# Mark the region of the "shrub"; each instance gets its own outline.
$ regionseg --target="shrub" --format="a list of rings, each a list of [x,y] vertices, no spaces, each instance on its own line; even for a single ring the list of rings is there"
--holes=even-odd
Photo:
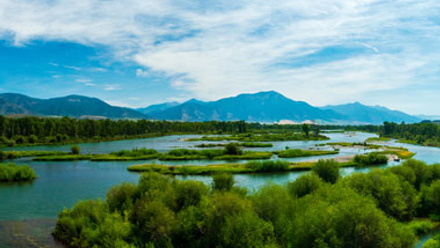
[[[416,191],[408,182],[403,180],[401,181],[398,176],[388,171],[376,169],[368,173],[357,173],[347,178],[344,178],[343,183],[357,192],[361,194],[370,196],[374,198],[379,208],[389,215],[394,217],[399,220],[410,220],[414,216],[420,200]]]
[[[384,155],[376,153],[373,153],[375,152],[364,155],[356,155],[353,160],[356,164],[361,165],[380,165],[385,164],[388,162],[388,158]]]
[[[4,182],[23,181],[27,181],[35,179],[37,176],[34,170],[28,166],[19,166],[11,163],[9,164],[0,164],[0,182]]]
[[[290,167],[290,163],[288,161],[276,160],[278,161],[269,160],[265,160],[263,161],[251,161],[246,163],[246,167],[250,168],[256,171],[257,172],[277,172],[288,171]]]
[[[238,144],[236,143],[228,143],[225,147],[225,154],[232,155],[241,155],[243,153],[241,149],[240,149]]]
[[[80,154],[80,147],[78,145],[75,145],[71,146],[71,152],[73,155],[77,155]]]
[[[8,146],[11,147],[15,146],[16,145],[16,141],[12,139],[10,139],[8,143]]]
[[[312,174],[306,174],[301,176],[294,181],[288,183],[288,188],[291,195],[299,198],[304,196],[310,194],[321,187],[324,184],[320,177],[315,174],[311,173]]]
[[[15,138],[14,139],[17,144],[22,144],[26,143],[26,137],[25,137],[21,135],[17,135],[13,137]]]
[[[28,138],[28,142],[32,144],[39,142],[38,141],[38,137],[35,135],[30,135]]]
[[[109,190],[106,195],[106,201],[109,207],[110,211],[114,212],[115,211],[119,211],[122,215],[126,211],[132,209],[133,202],[134,200],[134,196],[136,192],[136,185],[135,185],[131,183],[124,183],[122,184],[114,187]]]
[[[340,173],[339,168],[337,164],[334,160],[320,160],[312,167],[312,171],[318,175],[323,181],[334,184],[340,177]]]
[[[230,191],[232,188],[234,184],[234,179],[232,175],[230,174],[224,173],[221,173],[213,175],[213,183],[212,188],[215,190],[226,191]]]

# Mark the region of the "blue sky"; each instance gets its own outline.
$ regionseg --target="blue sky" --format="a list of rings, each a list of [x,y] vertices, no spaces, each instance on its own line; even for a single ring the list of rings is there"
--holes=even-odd
[[[47,98],[75,94],[97,97],[115,105],[137,107],[168,101],[183,101],[191,98],[214,100],[242,93],[275,90],[295,100],[302,100],[318,106],[358,101],[370,105],[381,105],[415,114],[439,114],[440,90],[440,0],[405,0],[393,1],[371,0],[336,0],[286,1],[262,0],[246,1],[130,0],[123,1],[103,0],[68,1],[64,0],[2,0],[0,4],[0,91],[21,93],[40,98]]]

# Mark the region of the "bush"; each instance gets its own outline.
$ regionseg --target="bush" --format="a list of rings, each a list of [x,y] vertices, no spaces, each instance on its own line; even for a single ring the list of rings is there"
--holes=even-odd
[[[213,175],[213,184],[212,188],[215,190],[226,191],[230,191],[232,188],[235,182],[233,176],[230,174],[224,173],[221,173]]]
[[[250,168],[256,171],[257,172],[277,172],[288,171],[290,167],[290,163],[287,161],[278,160],[276,161],[270,160],[266,160],[264,161],[251,161],[246,163],[246,167]]]
[[[389,215],[394,217],[399,220],[406,221],[412,219],[416,212],[420,199],[416,190],[406,181],[401,181],[398,176],[388,171],[376,169],[368,173],[357,173],[343,180],[343,184],[361,194],[370,196],[374,198],[379,208]]]
[[[288,188],[291,195],[299,198],[304,196],[310,194],[321,187],[324,184],[320,177],[315,174],[306,174],[301,176],[294,181],[288,183]]]
[[[73,155],[77,155],[80,154],[80,147],[76,145],[72,145],[74,146],[71,146],[71,152]]]
[[[22,144],[26,143],[26,137],[25,137],[21,135],[17,135],[13,137],[13,138],[17,144]]]
[[[225,154],[230,155],[241,155],[243,152],[240,148],[238,144],[236,143],[229,143],[225,146],[224,151],[225,149]]]
[[[113,211],[117,211],[124,215],[124,212],[128,211],[133,208],[132,207],[136,190],[136,185],[135,185],[131,183],[124,183],[122,184],[114,187],[109,190],[106,195],[106,201],[109,207],[110,211],[115,212]]]
[[[340,177],[340,173],[338,165],[334,160],[320,160],[312,167],[312,171],[318,175],[323,181],[334,184]]]
[[[364,155],[356,155],[353,160],[356,164],[361,165],[380,165],[385,164],[388,162],[388,158],[384,155],[376,153],[373,153],[375,152]]]
[[[28,142],[32,144],[39,142],[38,141],[38,137],[35,135],[30,135],[28,138]]]
[[[12,139],[10,141],[9,139],[8,146],[10,147],[14,147],[16,145],[16,141]]]
[[[29,181],[35,179],[37,176],[34,170],[28,166],[19,166],[11,163],[9,164],[0,164],[0,182],[4,182],[23,181]]]

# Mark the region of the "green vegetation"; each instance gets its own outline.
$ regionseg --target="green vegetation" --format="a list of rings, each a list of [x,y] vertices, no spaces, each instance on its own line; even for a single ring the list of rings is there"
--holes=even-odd
[[[288,149],[286,150],[274,152],[275,153],[281,158],[289,158],[304,157],[317,156],[328,155],[337,154],[340,152],[338,151],[332,151],[314,150],[310,150],[292,149]]]
[[[386,150],[382,151],[376,152],[377,154],[390,155],[394,155],[400,158],[401,159],[409,159],[411,158],[416,154],[412,152],[407,150]]]
[[[19,166],[12,163],[8,163],[10,164],[0,164],[0,182],[11,182],[26,181],[30,181],[36,178],[37,176],[34,171],[33,169],[28,166]]]
[[[434,222],[428,219],[416,219],[414,220],[413,220],[408,223],[408,227],[413,230],[414,233],[418,236],[426,234],[430,232],[434,229],[439,226],[439,223],[438,222]]]
[[[438,124],[434,123],[425,122],[421,123],[409,124],[402,123],[400,124],[385,122],[381,129],[380,133],[381,137],[391,138],[398,139],[399,142],[406,143],[422,145],[427,146],[433,146],[440,147],[440,128]]]
[[[261,161],[252,161],[245,163],[239,163],[217,164],[203,166],[181,165],[172,166],[156,164],[133,165],[126,169],[133,172],[156,172],[161,174],[182,175],[203,175],[219,173],[241,174],[258,173],[271,173],[293,171],[307,171],[312,169],[318,162],[307,162],[291,163],[287,161],[279,160],[265,160]],[[331,160],[338,167],[353,167],[358,165],[353,162],[338,163]]]
[[[326,144],[332,146],[349,147],[361,147],[365,149],[379,149],[384,147],[384,146],[372,144],[362,143],[358,143],[340,142],[330,142]]]
[[[237,163],[225,164],[218,164],[203,166],[190,166],[186,165],[182,166],[171,166],[154,164],[136,165],[126,168],[130,171],[135,172],[156,172],[161,174],[184,175],[203,175],[221,173],[240,174],[255,173],[278,172],[283,172],[291,170],[295,170],[294,166],[290,165],[290,163],[286,161],[280,161],[266,160],[264,161],[253,161],[242,164]]]
[[[79,155],[80,153],[80,147],[76,145],[73,145],[71,148],[71,154],[75,155]]]
[[[23,157],[34,157],[49,156],[53,156],[64,155],[68,153],[53,151],[0,151],[0,160],[11,159],[15,159]]]
[[[371,137],[365,140],[366,143],[377,142],[386,142],[391,140],[390,138],[384,137]]]
[[[333,160],[320,160],[312,167],[312,171],[318,175],[323,181],[330,183],[334,183],[339,179],[340,175],[339,167],[337,163]]]
[[[386,155],[380,154],[376,152],[372,152],[372,153],[361,155],[356,155],[353,160],[356,163],[361,166],[380,165],[386,164],[388,161],[388,159]]]
[[[406,248],[413,247],[418,235],[429,232],[438,225],[431,221],[439,216],[440,202],[438,198],[440,194],[440,165],[429,166],[422,162],[414,160],[407,160],[402,165],[382,170],[374,169],[367,173],[356,173],[340,179],[337,164],[331,161],[321,161],[315,165],[312,173],[300,176],[297,180],[282,186],[269,184],[257,190],[250,192],[234,186],[233,176],[222,174],[216,174],[211,188],[201,182],[189,181],[182,181],[152,173],[146,173],[141,176],[138,185],[128,184],[117,186],[110,190],[105,201],[93,200],[79,202],[71,209],[66,209],[59,214],[54,236],[65,244],[77,247],[262,247],[296,247],[300,248],[317,247],[373,247],[390,248],[399,247]],[[440,235],[427,242],[424,247],[438,247]]]
[[[322,135],[312,136],[301,133],[285,132],[287,133],[274,133],[254,134],[250,133],[244,134],[240,134],[229,136],[203,136],[202,138],[198,138],[188,139],[188,141],[230,141],[253,142],[266,142],[287,141],[310,140],[328,140],[328,137]]]
[[[258,148],[273,147],[273,144],[269,143],[262,143],[250,142],[246,142],[244,143],[238,143],[238,146],[242,147],[251,148]],[[228,144],[218,143],[201,143],[203,144],[195,145],[195,147],[202,148],[222,147],[223,147],[227,145]]]

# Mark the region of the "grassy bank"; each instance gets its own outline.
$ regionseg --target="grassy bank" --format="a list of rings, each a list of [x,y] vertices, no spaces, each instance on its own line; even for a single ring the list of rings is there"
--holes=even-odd
[[[269,143],[263,143],[249,142],[246,142],[242,143],[238,143],[238,146],[242,147],[251,148],[260,148],[269,147],[273,147],[273,144]],[[227,145],[228,144],[218,143],[201,143],[203,144],[195,145],[195,147],[202,148],[222,147],[223,147]]]
[[[338,151],[330,151],[314,150],[310,150],[292,149],[288,149],[286,150],[274,152],[276,154],[281,158],[291,158],[304,157],[319,156],[328,155],[337,154],[340,152]]]
[[[364,141],[368,143],[373,142],[384,142],[391,141],[391,139],[386,137],[371,137],[367,139]]]
[[[241,164],[237,163],[221,164],[202,166],[171,166],[155,164],[134,165],[127,168],[127,170],[134,172],[156,172],[161,174],[180,175],[206,175],[218,173],[224,173],[239,174],[279,172],[298,171],[304,171],[311,170],[316,163],[317,162],[308,162],[290,163],[292,162],[278,160],[278,161],[269,160],[267,161],[253,161]],[[340,167],[347,167],[356,166],[355,162],[348,162],[344,163],[336,163]]]
[[[30,181],[36,178],[37,176],[34,170],[28,166],[18,166],[12,163],[8,163],[10,164],[0,164],[0,182],[11,182],[26,181]]]
[[[15,159],[23,157],[32,157],[51,156],[57,156],[64,155],[68,154],[64,152],[52,151],[0,151],[0,160],[9,159]]]
[[[321,135],[315,136],[310,135],[308,136],[302,133],[278,133],[256,134],[252,134],[242,134],[227,136],[204,136],[200,138],[194,138],[186,140],[188,141],[229,141],[252,142],[266,142],[287,141],[291,141],[312,140],[328,140],[329,138],[325,136]]]

